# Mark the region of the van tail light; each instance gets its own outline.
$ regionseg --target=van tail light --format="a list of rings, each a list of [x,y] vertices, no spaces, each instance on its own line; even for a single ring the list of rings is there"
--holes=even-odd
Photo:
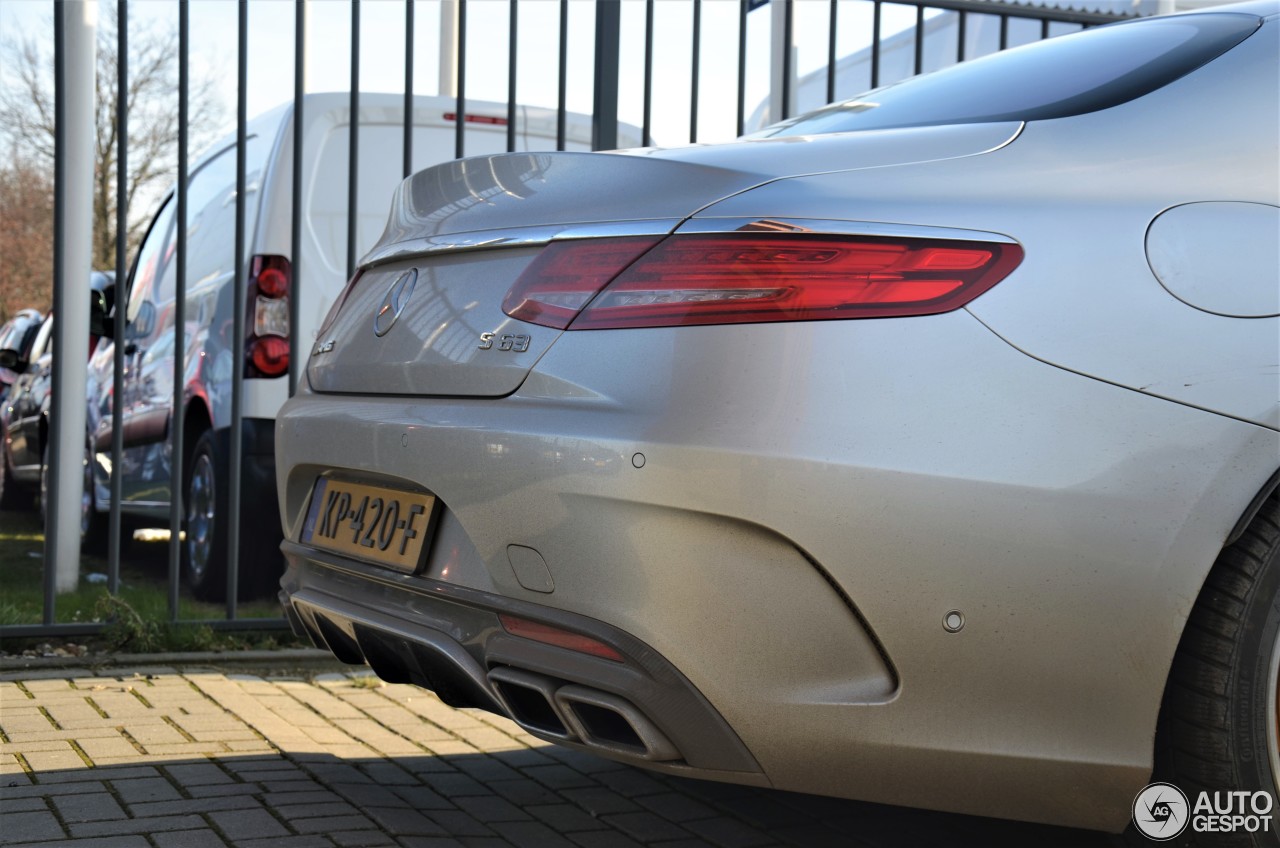
[[[574,330],[915,316],[944,313],[964,306],[1008,275],[1021,262],[1023,251],[1013,243],[755,232],[723,234],[676,234],[659,240],[627,238],[554,242],[523,273],[504,300],[504,311],[510,316],[537,324]]]
[[[291,265],[286,257],[275,255],[256,255],[251,258],[249,285],[246,300],[249,310],[245,337],[246,343],[245,378],[267,378],[283,376],[289,369],[289,340],[290,333],[289,300],[292,283]]]

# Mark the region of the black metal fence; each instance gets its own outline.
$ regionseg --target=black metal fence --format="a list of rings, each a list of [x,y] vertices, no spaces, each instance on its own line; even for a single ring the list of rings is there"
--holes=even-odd
[[[1035,26],[1038,39],[1122,19],[1127,15],[1074,11],[985,0],[902,0],[826,0],[826,64],[797,82],[793,62],[799,3],[816,4],[813,0],[685,0],[690,20],[687,41],[675,45],[655,23],[655,0],[591,0],[594,15],[592,149],[613,149],[618,143],[622,4],[643,4],[642,86],[639,133],[647,144],[654,138],[654,52],[686,51],[690,62],[688,142],[703,138],[708,122],[701,120],[702,88],[709,77],[736,76],[736,136],[748,128],[748,66],[761,60],[774,65],[776,121],[795,113],[798,88],[819,81],[825,102],[869,88],[893,81],[883,66],[887,50],[912,48],[911,74],[926,70],[927,49],[943,28],[925,26],[941,12],[950,15],[945,35],[956,62],[1011,45],[1011,27]],[[285,628],[284,619],[242,618],[237,608],[242,484],[244,369],[232,368],[228,528],[225,618],[214,621],[179,622],[180,550],[184,520],[181,485],[173,485],[169,512],[168,601],[169,621],[232,629]],[[237,46],[235,257],[245,257],[248,4],[239,0]],[[346,270],[349,277],[356,266],[356,223],[361,24],[361,0],[350,0],[350,122]],[[190,162],[187,133],[190,83],[190,7],[180,0],[178,28],[179,75],[176,210],[178,222],[187,221]],[[122,403],[112,403],[111,498],[107,591],[119,591],[123,529],[121,460],[123,453]],[[54,546],[46,544],[43,622],[0,626],[0,637],[89,635],[101,631],[103,623],[57,621],[54,612]],[[483,1],[489,14],[499,0],[457,0],[456,22],[454,155],[466,156],[468,7]],[[415,169],[412,146],[415,57],[435,47],[414,44],[415,0],[404,1],[403,176]],[[177,226],[173,410],[183,410],[186,310],[187,227]],[[703,10],[712,5],[736,4],[737,32],[714,34],[719,41],[736,40],[736,68],[710,67],[704,60]],[[517,149],[517,107],[524,92],[517,72],[519,15],[535,0],[506,0],[509,31],[506,45],[507,89],[506,148]],[[117,180],[116,306],[113,327],[115,339],[125,339],[130,266],[125,243],[128,209],[125,180]],[[558,150],[567,148],[569,17],[586,4],[559,0],[557,7],[559,37],[555,143]],[[292,133],[292,257],[291,326],[298,327],[297,281],[303,276],[300,219],[304,134]],[[303,124],[307,2],[295,2],[293,126]],[[122,110],[127,102],[129,1],[118,0],[118,95]],[[770,16],[771,42],[782,47],[766,57],[749,56],[748,32],[751,16]],[[174,482],[183,480],[187,447],[180,413],[168,430]],[[870,25],[861,57],[838,56],[838,37],[848,26],[864,26],[870,9]],[[236,261],[233,315],[246,315],[246,267]],[[998,39],[986,49],[970,44],[973,21],[998,26]],[[915,26],[893,34],[891,45],[882,32],[887,14],[899,15],[914,13]],[[302,360],[297,331],[290,335],[289,391],[295,391]],[[125,132],[118,132],[117,173],[126,173],[130,153]],[[124,383],[125,345],[116,343],[113,370],[116,387]],[[64,28],[55,22],[55,64],[60,70],[66,60]],[[244,350],[245,322],[235,320],[232,350]],[[85,402],[55,388],[53,415],[65,404]],[[55,293],[69,297],[65,273],[55,267]],[[54,190],[59,211],[67,203],[61,177]],[[66,97],[64,74],[55,73],[59,104]],[[80,459],[52,454],[50,466]],[[62,323],[53,332],[84,331]],[[841,83],[842,68],[858,79]]]

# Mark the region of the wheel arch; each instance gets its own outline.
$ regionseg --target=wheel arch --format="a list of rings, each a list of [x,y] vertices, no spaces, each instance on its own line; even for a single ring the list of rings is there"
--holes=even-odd
[[[1165,681],[1161,691],[1160,703],[1162,712],[1172,682],[1175,658],[1192,624],[1192,613],[1204,592],[1210,588],[1212,575],[1219,564],[1222,554],[1244,535],[1268,499],[1280,489],[1280,468],[1276,468],[1251,498],[1221,543],[1212,559],[1205,563],[1198,575],[1194,594],[1186,611],[1180,618],[1177,630],[1178,636],[1164,669]],[[1156,731],[1160,720],[1158,715],[1152,725],[1152,750],[1154,759],[1158,742]]]
[[[1224,543],[1224,548],[1232,545],[1241,538],[1266,501],[1280,486],[1280,468],[1277,468],[1255,496],[1227,537]]]

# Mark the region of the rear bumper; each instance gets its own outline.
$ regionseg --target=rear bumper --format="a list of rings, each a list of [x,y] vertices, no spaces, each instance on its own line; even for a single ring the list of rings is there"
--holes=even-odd
[[[674,773],[767,786],[754,759],[720,715],[668,661],[629,634],[598,621],[547,607],[433,580],[404,577],[287,542],[282,546],[289,566],[280,596],[295,630],[348,664],[368,663],[382,680],[416,684],[432,690],[446,703],[456,707],[475,707],[512,717],[531,733],[549,741]],[[515,615],[593,638],[615,649],[624,659],[620,662],[512,636],[500,625],[499,614]]]
[[[280,493],[287,538],[296,543],[314,479],[328,470],[380,485],[426,487],[445,505],[427,562],[416,576],[345,562],[287,545],[286,593],[305,591],[322,569],[344,574],[340,596],[413,622],[418,600],[445,585],[534,606],[530,618],[563,612],[631,636],[674,667],[742,742],[769,782],[778,788],[1105,829],[1122,828],[1134,795],[1149,776],[1155,723],[1168,667],[1191,604],[1226,535],[1275,465],[1276,432],[1111,386],[1030,360],[961,312],[922,319],[850,322],[564,333],[513,396],[495,400],[299,394],[286,405],[277,421]],[[514,545],[537,550],[548,565],[551,591],[520,580],[508,549]],[[951,609],[964,613],[964,630],[948,633],[942,622]],[[488,677],[494,661],[483,652],[471,656]]]

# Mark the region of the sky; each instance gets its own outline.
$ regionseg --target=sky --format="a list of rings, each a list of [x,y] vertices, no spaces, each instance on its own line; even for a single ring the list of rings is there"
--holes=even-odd
[[[653,138],[662,145],[689,142],[693,4],[683,0],[659,0],[655,5],[655,53],[653,67]],[[736,135],[738,0],[705,0],[702,6],[698,141],[727,141]],[[293,98],[294,6],[285,0],[251,0],[249,4],[247,114],[253,116]],[[555,0],[519,0],[517,100],[526,105],[556,107],[560,3]],[[192,77],[213,76],[225,104],[228,130],[233,128],[236,99],[236,46],[237,4],[228,0],[190,0]],[[360,3],[361,37],[360,90],[403,92],[405,0],[364,0]],[[508,0],[468,0],[467,98],[506,102]],[[308,4],[306,91],[346,91],[350,80],[350,0],[312,0]],[[569,0],[568,110],[589,114],[592,106],[594,0]],[[644,2],[623,0],[620,63],[620,119],[638,126],[642,123]],[[415,93],[439,93],[440,0],[416,0],[414,33]],[[829,0],[797,0],[795,4],[796,64],[801,76],[826,65]],[[31,37],[52,50],[51,0],[1,0],[0,38]],[[749,14],[746,102],[749,115],[768,94],[770,11],[764,7]],[[837,54],[853,53],[867,45],[871,4],[860,0],[840,0]],[[177,0],[135,0],[128,5],[131,25],[177,26]],[[886,35],[913,24],[915,10],[887,4],[882,29]],[[860,90],[838,91],[839,96],[854,96]]]

